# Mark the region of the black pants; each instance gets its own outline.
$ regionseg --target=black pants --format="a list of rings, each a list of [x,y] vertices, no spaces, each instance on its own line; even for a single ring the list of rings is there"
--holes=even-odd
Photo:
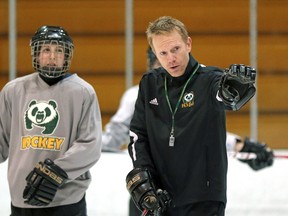
[[[87,216],[87,212],[85,196],[77,203],[68,205],[46,208],[20,208],[16,207],[11,204],[11,212],[12,212],[10,216]]]
[[[166,211],[168,212],[163,213],[163,216],[214,216],[225,216],[225,205],[223,202],[211,201],[207,201],[203,202],[200,202],[187,205],[178,207],[171,207]],[[141,216],[141,212],[135,205],[131,198],[130,200],[129,207],[129,216]]]
[[[186,216],[224,216],[225,214],[225,203],[216,201],[204,201],[202,202],[194,203],[183,206],[171,208],[170,207],[164,215],[167,216],[179,216],[177,215]]]
[[[130,198],[129,205],[129,216],[141,216],[142,212],[137,208],[132,199],[133,198]]]

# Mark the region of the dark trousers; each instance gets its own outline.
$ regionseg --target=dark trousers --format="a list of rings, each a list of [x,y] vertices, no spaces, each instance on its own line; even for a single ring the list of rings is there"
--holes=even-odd
[[[204,201],[202,202],[194,203],[183,206],[169,208],[166,213],[163,214],[163,216],[179,216],[177,215],[186,216],[225,216],[225,203],[216,201]]]
[[[206,201],[204,202],[200,202],[178,207],[171,207],[166,211],[168,212],[163,213],[163,216],[214,216],[225,216],[225,205],[223,202],[211,201]],[[129,216],[141,216],[141,212],[135,205],[131,198],[130,200],[129,207]]]
[[[133,198],[130,198],[129,205],[129,216],[141,216],[142,212],[137,208],[132,199]]]
[[[10,216],[87,216],[87,212],[85,196],[77,203],[68,205],[46,208],[20,208],[16,207],[11,204],[11,212],[12,212]]]

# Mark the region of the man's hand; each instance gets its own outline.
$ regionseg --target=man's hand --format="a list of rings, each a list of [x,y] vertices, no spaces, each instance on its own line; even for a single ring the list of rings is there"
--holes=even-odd
[[[255,95],[256,89],[254,85],[256,77],[256,70],[250,66],[246,66],[242,64],[232,64],[228,69],[224,70],[224,74],[219,84],[219,89],[218,96],[223,102],[226,106],[233,110],[239,110],[243,106]]]
[[[267,145],[256,141],[254,141],[248,138],[246,138],[244,142],[244,145],[241,151],[239,152],[250,152],[255,153],[257,157],[255,159],[249,160],[242,160],[240,161],[245,162],[254,170],[259,170],[269,166],[272,166],[274,159],[273,152],[269,147],[268,149]]]
[[[25,203],[35,206],[47,206],[53,199],[59,187],[60,187],[64,184],[68,177],[65,171],[60,168],[59,166],[55,165],[53,161],[47,158],[44,162],[39,162],[26,178],[27,184],[23,192],[23,198],[26,199]]]
[[[256,77],[256,70],[253,68],[252,67],[241,64],[231,64],[229,68],[224,71],[227,75],[227,79],[230,80],[234,80],[243,84],[254,83],[255,83]]]
[[[126,178],[127,189],[131,196],[134,202],[138,209],[142,211],[146,211],[150,213],[158,213],[166,211],[167,208],[170,207],[172,200],[170,196],[166,190],[156,189],[151,175],[148,169],[142,168],[136,168],[129,172]]]
[[[158,202],[159,208],[158,206],[157,212],[162,213],[166,211],[168,207],[169,208],[172,204],[172,199],[168,192],[165,190],[158,189],[157,192],[157,196]]]

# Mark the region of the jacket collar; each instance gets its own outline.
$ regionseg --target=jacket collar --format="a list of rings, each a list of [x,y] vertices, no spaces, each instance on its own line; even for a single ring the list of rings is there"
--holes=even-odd
[[[167,71],[166,73],[168,84],[169,85],[176,86],[180,86],[187,81],[191,74],[197,66],[198,64],[198,63],[193,57],[190,53],[189,56],[189,60],[186,68],[184,74],[178,77],[172,77]]]

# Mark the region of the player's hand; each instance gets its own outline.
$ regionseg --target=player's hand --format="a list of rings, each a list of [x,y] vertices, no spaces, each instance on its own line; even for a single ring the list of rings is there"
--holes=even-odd
[[[58,166],[50,159],[47,159],[43,162],[39,162],[26,178],[27,184],[23,192],[23,198],[25,199],[25,203],[35,206],[47,206],[53,199],[58,189],[64,184],[68,177],[65,171]]]
[[[153,200],[152,206],[149,200],[144,197],[142,205],[144,212],[147,212],[146,216],[147,215],[162,215],[172,204],[172,199],[168,192],[165,190],[158,189],[154,197],[157,199],[154,202]],[[148,203],[145,202],[148,200]]]
[[[256,70],[253,68],[249,66],[247,66],[243,64],[231,64],[229,68],[224,71],[226,74],[226,79],[229,80],[233,80],[242,83],[242,84],[255,83],[256,77]]]
[[[170,196],[167,191],[159,189],[155,186],[150,170],[146,168],[135,168],[129,172],[126,178],[127,189],[131,196],[134,202],[138,209],[144,212],[155,215],[154,213],[159,212],[164,212],[171,204],[172,200]]]
[[[162,213],[166,211],[168,207],[169,208],[170,207],[172,203],[172,199],[169,193],[165,190],[158,189],[157,192],[157,197],[159,205],[158,211],[160,211]]]
[[[228,108],[234,110],[238,110],[242,107],[255,95],[256,89],[254,85],[256,77],[256,70],[250,66],[246,66],[242,64],[232,64],[229,69],[224,70],[224,74],[221,79],[219,83],[219,87],[218,96],[227,107]]]
[[[244,145],[241,151],[239,152],[250,152],[255,153],[257,157],[255,159],[249,160],[245,160],[246,163],[254,170],[258,170],[262,169],[266,167],[272,166],[272,165],[274,161],[273,151],[269,148],[268,148],[266,144],[251,140],[252,139],[246,138],[244,142]],[[243,161],[244,163],[244,160],[240,160]]]

